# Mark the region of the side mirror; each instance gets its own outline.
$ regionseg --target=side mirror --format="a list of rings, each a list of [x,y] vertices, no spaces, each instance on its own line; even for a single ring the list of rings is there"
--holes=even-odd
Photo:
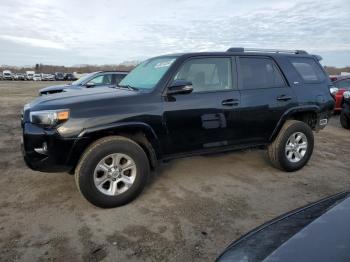
[[[84,85],[88,88],[91,88],[95,86],[96,85],[92,82],[89,82]]]
[[[167,95],[184,94],[188,94],[192,92],[193,90],[192,82],[185,80],[176,80],[172,82],[172,84],[168,87],[167,94]]]

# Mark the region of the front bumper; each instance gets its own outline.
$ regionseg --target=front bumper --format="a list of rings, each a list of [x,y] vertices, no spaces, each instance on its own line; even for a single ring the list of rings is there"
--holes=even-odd
[[[63,172],[72,170],[72,165],[68,161],[75,143],[77,139],[67,139],[63,138],[54,130],[46,130],[43,128],[29,123],[25,123],[22,125],[23,129],[23,139],[21,145],[24,160],[27,166],[35,171],[48,172]],[[47,150],[41,150],[45,144],[47,145]]]

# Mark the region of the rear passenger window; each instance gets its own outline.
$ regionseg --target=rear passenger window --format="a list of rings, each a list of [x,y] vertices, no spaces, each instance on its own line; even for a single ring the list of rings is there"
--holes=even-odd
[[[114,74],[114,80],[115,84],[119,84],[119,83],[125,76],[125,74]]]
[[[285,82],[281,74],[273,60],[267,58],[245,57],[239,57],[240,67],[240,73],[242,81],[242,88],[245,89],[271,88],[277,87],[281,87],[285,86]]]
[[[324,73],[320,67],[319,65],[314,59],[310,58],[290,58],[291,63],[306,83],[307,82],[320,82],[324,80],[325,78]]]

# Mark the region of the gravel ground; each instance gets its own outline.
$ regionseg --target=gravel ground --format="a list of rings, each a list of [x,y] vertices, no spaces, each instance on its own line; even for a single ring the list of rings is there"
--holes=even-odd
[[[64,173],[50,174],[35,172],[27,168],[22,160],[19,144],[21,135],[20,124],[20,110],[25,103],[35,97],[39,88],[56,83],[40,82],[0,82],[0,261],[44,261],[48,260],[61,261],[213,261],[222,250],[233,240],[262,223],[290,210],[343,190],[348,190],[350,186],[350,169],[349,165],[350,141],[350,131],[340,128],[338,115],[332,118],[330,125],[316,135],[314,154],[307,166],[295,173],[284,173],[273,168],[269,163],[264,150],[250,150],[181,159],[162,164],[155,173],[143,194],[131,204],[118,208],[106,210],[92,206],[80,196],[75,186],[74,177]]]

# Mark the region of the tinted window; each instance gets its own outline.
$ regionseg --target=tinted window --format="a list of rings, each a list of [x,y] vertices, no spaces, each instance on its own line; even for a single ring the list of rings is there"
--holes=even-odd
[[[110,84],[112,83],[111,79],[112,81],[112,76],[111,74],[107,74],[105,75],[100,75],[90,80],[89,83],[92,83],[96,85],[105,85]]]
[[[114,80],[115,84],[119,84],[119,82],[127,75],[125,74],[114,74]]]
[[[303,79],[304,81],[309,82],[319,82],[324,80],[325,78],[324,74],[319,65],[314,59],[308,58],[290,58],[290,60],[292,64]]]
[[[345,79],[343,80],[338,81],[334,83],[333,84],[333,85],[339,88],[341,88],[350,89],[350,79]]]
[[[231,74],[232,74],[231,67],[231,62],[230,58],[196,58],[187,61],[183,64],[173,80],[186,80],[192,82],[193,88],[193,92],[198,92],[231,89],[232,85]]]
[[[275,64],[272,59],[266,58],[242,57],[238,60],[240,61],[240,71],[242,82],[243,89],[271,88],[276,87],[281,87],[285,86],[285,83],[283,77]]]

